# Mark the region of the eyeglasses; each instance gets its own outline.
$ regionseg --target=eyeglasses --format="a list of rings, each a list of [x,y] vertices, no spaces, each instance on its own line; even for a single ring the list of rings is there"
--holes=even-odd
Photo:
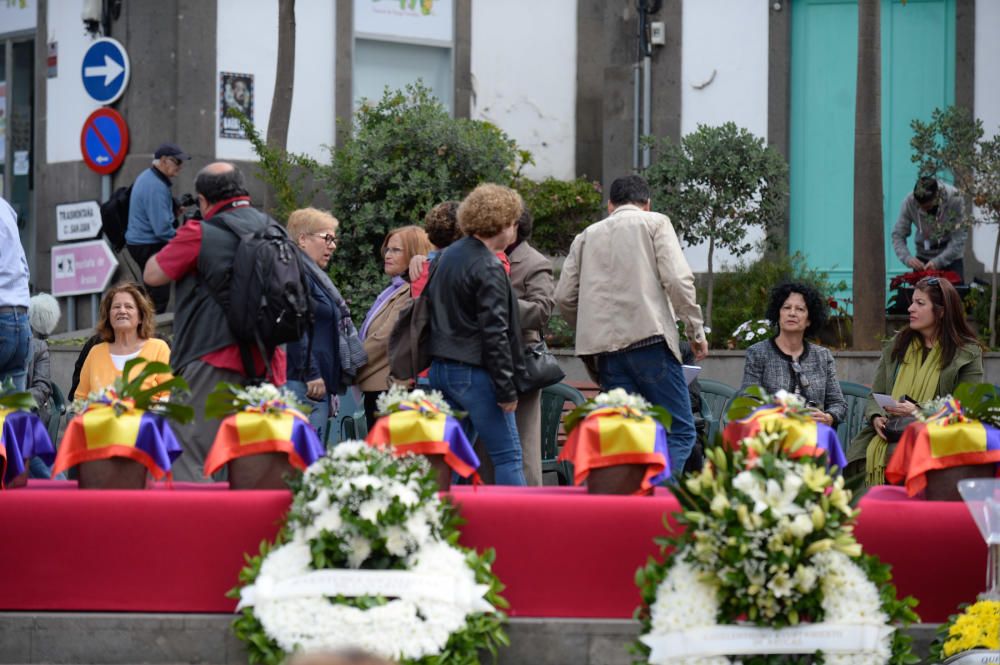
[[[808,379],[802,372],[802,368],[798,361],[792,361],[790,365],[796,376],[797,381],[800,387],[807,388],[811,385]]]
[[[317,237],[322,238],[327,246],[336,246],[337,238],[333,235],[329,233],[310,233],[309,235]]]
[[[404,248],[392,247],[386,247],[383,253],[384,255],[395,254],[404,254]]]
[[[929,286],[938,286],[940,283],[940,279],[937,277],[930,277],[924,279],[925,283]]]
[[[181,167],[183,163],[181,159],[176,158],[176,157],[169,156],[165,158],[178,167]]]

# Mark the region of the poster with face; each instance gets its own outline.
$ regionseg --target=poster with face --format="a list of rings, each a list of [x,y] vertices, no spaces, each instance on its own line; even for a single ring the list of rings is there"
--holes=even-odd
[[[225,72],[220,72],[219,101],[220,105],[219,114],[219,137],[228,138],[245,139],[246,137],[237,118],[230,115],[230,110],[238,112],[246,117],[249,121],[253,123],[253,82],[254,78],[252,74]]]

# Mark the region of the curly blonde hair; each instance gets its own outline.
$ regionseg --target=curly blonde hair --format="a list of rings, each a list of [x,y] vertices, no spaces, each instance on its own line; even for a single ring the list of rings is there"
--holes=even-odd
[[[112,287],[105,292],[100,304],[98,322],[95,330],[104,342],[114,342],[115,334],[110,321],[110,311],[113,299],[119,293],[128,293],[133,297],[140,315],[140,320],[137,331],[138,338],[145,340],[151,338],[155,335],[156,327],[154,306],[144,290],[137,284],[133,282],[123,282]]]
[[[339,221],[330,212],[312,207],[307,207],[293,211],[289,216],[287,223],[287,230],[289,235],[296,241],[300,235],[312,233],[323,227],[326,223],[332,222],[334,231],[339,227]]]
[[[521,196],[511,188],[491,183],[478,185],[463,201],[458,210],[458,224],[467,237],[477,235],[488,238],[496,236],[517,222],[522,213],[524,206]]]

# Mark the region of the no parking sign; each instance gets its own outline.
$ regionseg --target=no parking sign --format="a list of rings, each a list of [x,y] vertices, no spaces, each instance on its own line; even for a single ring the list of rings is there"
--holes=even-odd
[[[119,169],[127,154],[129,137],[127,125],[119,113],[109,108],[102,108],[95,111],[86,119],[81,134],[81,150],[84,160],[92,170],[102,175],[108,175]]]

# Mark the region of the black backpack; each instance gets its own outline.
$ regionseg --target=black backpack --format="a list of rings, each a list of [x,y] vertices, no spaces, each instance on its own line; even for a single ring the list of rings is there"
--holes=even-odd
[[[126,243],[125,236],[128,225],[128,218],[132,185],[117,189],[112,194],[100,207],[103,234],[115,252],[122,251]]]
[[[250,350],[252,344],[259,349],[267,365],[267,373],[272,373],[268,359],[279,344],[298,341],[308,332],[310,348],[314,315],[308,275],[304,261],[309,260],[293,242],[285,229],[269,216],[264,228],[251,233],[242,233],[215,218],[209,222],[236,235],[239,239],[228,287],[227,321],[232,333],[239,341],[244,368],[248,377],[256,378]]]

